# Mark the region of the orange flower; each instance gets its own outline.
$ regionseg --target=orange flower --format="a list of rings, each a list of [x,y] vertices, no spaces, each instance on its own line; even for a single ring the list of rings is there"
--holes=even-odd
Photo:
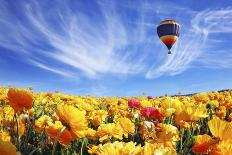
[[[191,128],[190,123],[189,123],[185,121],[176,119],[175,122],[175,124],[179,125],[181,128],[187,129]]]
[[[17,88],[10,88],[7,95],[8,95],[8,98],[10,106],[17,112],[17,111],[21,111],[25,108],[26,109],[31,109],[32,107],[32,94],[28,91],[23,89]]]
[[[4,141],[0,141],[0,154],[3,155],[21,155],[19,154],[21,153],[16,151],[16,147],[10,142]]]
[[[216,108],[215,114],[220,118],[223,119],[226,115],[226,107],[224,106],[218,106],[220,107]]]
[[[232,122],[232,114],[231,112],[228,118],[228,121],[231,122]]]
[[[18,124],[18,130],[19,136],[20,136],[24,135],[25,131],[25,125],[21,120]],[[16,134],[17,130],[17,124],[14,124],[14,131]]]
[[[54,124],[51,122],[47,122],[48,124],[48,126],[46,126],[46,130],[45,128],[47,134],[48,134],[52,141],[54,141],[54,140],[60,131],[63,127],[62,123],[60,121],[56,121]],[[67,146],[71,144],[72,138],[71,133],[66,129],[65,129],[60,136],[58,142],[59,140],[59,143],[64,145]]]
[[[140,123],[140,130],[139,132],[145,141],[149,140],[150,139],[154,139],[155,137],[155,131],[156,133],[155,128],[155,124],[152,122],[146,121],[144,121]]]
[[[33,117],[34,113],[34,108],[33,108],[29,110],[28,113],[30,117]]]
[[[192,152],[199,154],[208,154],[209,152],[210,147],[213,143],[213,141],[211,137],[209,135],[205,134],[203,135],[197,135],[195,138],[196,141],[193,147],[192,148]]]

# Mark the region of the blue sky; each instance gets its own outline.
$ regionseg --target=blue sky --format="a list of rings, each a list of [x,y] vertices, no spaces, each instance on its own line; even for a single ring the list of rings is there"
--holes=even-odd
[[[10,84],[19,87],[33,86],[34,91],[48,91],[53,92],[57,90],[66,93],[78,95],[119,96],[149,95],[158,96],[166,94],[172,95],[180,92],[184,94],[217,90],[232,88],[232,16],[232,2],[228,0],[204,0],[200,1],[192,0],[140,0],[78,0],[56,1],[52,0],[28,1],[0,0],[0,85]],[[167,49],[160,41],[156,33],[156,27],[159,22],[166,19],[175,19],[180,23],[181,27],[179,40],[172,49],[173,55],[167,55]]]

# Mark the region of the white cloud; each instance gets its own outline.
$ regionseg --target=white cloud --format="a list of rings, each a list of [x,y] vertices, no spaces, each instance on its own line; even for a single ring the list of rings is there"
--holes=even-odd
[[[232,8],[227,8],[219,10],[205,10],[201,12],[197,13],[191,21],[191,27],[186,31],[185,31],[183,35],[181,34],[178,42],[176,46],[174,47],[172,55],[168,56],[164,63],[159,66],[160,67],[152,66],[145,76],[148,78],[155,78],[159,77],[163,75],[175,75],[181,73],[189,68],[194,66],[193,62],[198,62],[198,67],[205,67],[216,68],[214,67],[231,68],[232,66],[232,54],[228,54],[229,51],[213,49],[214,50],[209,50],[209,46],[212,48],[218,46],[214,43],[222,43],[224,42],[217,38],[210,38],[210,34],[228,33],[232,32]],[[210,44],[211,41],[214,44]]]
[[[41,63],[33,60],[30,60],[31,63],[36,66],[48,71],[50,71],[57,74],[67,77],[74,77],[71,72],[60,70],[62,69],[53,68]]]
[[[137,50],[125,52],[128,47],[141,40],[143,33],[143,29],[141,25],[135,28],[133,31],[128,29],[123,20],[116,11],[114,4],[106,5],[98,4],[100,14],[98,23],[94,22],[92,18],[81,12],[73,12],[65,2],[57,2],[57,5],[54,5],[52,11],[45,10],[38,2],[34,1],[34,3],[23,5],[22,9],[25,16],[25,23],[15,17],[3,4],[2,7],[3,14],[1,17],[0,24],[1,22],[0,31],[11,31],[7,38],[5,35],[0,35],[1,46],[15,51],[19,51],[30,59],[35,60],[37,56],[52,60],[58,63],[70,66],[74,69],[80,70],[83,73],[89,77],[93,78],[100,74],[108,73],[119,74],[135,74],[141,72],[144,68],[144,56],[140,58],[134,59],[133,57],[140,53]],[[49,60],[48,65],[53,67],[45,67],[48,64],[44,64],[32,63],[35,65],[43,69],[51,71],[58,74],[67,76],[54,64],[49,64]],[[47,51],[41,49],[40,44],[45,42],[49,47],[53,48]]]
[[[202,12],[196,16],[195,20],[192,22],[194,26],[195,30],[200,31],[200,30],[205,32],[209,34],[209,35],[207,42],[207,46],[210,48],[206,48],[197,61],[198,62],[199,62],[202,67],[213,68],[232,68],[232,57],[230,40],[232,39],[231,35],[232,31],[232,8],[223,8],[225,9],[215,10],[207,10]],[[225,37],[223,36],[228,35]]]
[[[79,11],[72,10],[66,1],[57,1],[55,5],[50,9],[44,8],[42,2],[34,1],[26,4],[23,3],[18,6],[22,12],[21,13],[22,19],[16,13],[8,8],[6,2],[2,2],[0,7],[1,11],[0,18],[0,46],[7,48],[25,57],[24,61],[27,61],[33,65],[54,73],[67,77],[74,77],[79,71],[90,78],[95,78],[102,74],[121,74],[125,75],[132,74],[145,74],[145,78],[156,78],[165,75],[171,76],[179,74],[193,66],[195,62],[201,64],[201,66],[210,67],[215,63],[222,67],[232,67],[231,56],[221,56],[225,61],[220,61],[217,52],[226,53],[224,50],[216,51],[207,51],[208,43],[213,42],[219,44],[224,42],[219,39],[210,37],[211,34],[228,33],[232,33],[232,8],[226,8],[219,10],[205,10],[198,13],[184,7],[172,4],[168,5],[156,3],[148,3],[140,0],[141,5],[135,6],[128,3],[124,4],[114,4],[114,2],[100,1],[97,3],[95,13],[90,15]],[[173,48],[173,55],[164,54],[165,49],[157,50],[161,45],[158,39],[155,41],[155,28],[157,20],[169,18],[174,13],[179,11],[190,15],[189,20],[182,24],[182,29],[178,43]],[[129,12],[134,15],[131,19],[123,14],[118,5],[123,6],[132,12]],[[182,14],[175,14],[175,17],[181,19]],[[154,59],[150,55],[155,56]],[[155,62],[152,66],[151,62]]]

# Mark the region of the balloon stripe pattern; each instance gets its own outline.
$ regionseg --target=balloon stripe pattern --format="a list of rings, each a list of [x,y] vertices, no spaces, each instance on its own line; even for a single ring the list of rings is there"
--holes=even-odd
[[[160,23],[157,28],[157,33],[161,41],[166,45],[169,50],[170,50],[177,40],[177,39],[179,36],[179,31],[180,27],[179,23],[175,22],[177,21],[171,20],[167,20],[160,22]]]

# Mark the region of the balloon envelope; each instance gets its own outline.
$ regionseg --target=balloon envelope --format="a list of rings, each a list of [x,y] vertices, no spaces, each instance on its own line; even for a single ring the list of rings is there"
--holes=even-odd
[[[179,23],[175,22],[177,21],[171,20],[165,20],[161,22],[160,23],[157,27],[157,33],[160,39],[167,47],[169,51],[169,55],[170,53],[170,51],[173,45],[174,45],[176,41],[179,36],[179,31],[180,27]]]

